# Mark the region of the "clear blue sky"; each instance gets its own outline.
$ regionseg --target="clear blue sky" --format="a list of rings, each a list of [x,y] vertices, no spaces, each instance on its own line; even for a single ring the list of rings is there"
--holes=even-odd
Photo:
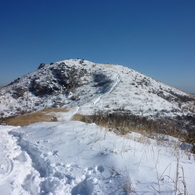
[[[17,0],[0,0],[0,86],[4,85],[23,75],[36,70],[40,63],[48,63],[67,59],[68,58],[81,58],[99,63],[111,63],[124,65],[165,83],[191,93],[195,93],[195,0]]]

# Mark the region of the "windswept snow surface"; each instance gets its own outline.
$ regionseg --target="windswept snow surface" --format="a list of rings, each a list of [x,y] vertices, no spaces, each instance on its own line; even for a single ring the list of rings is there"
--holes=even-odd
[[[180,143],[175,138],[167,137],[164,139],[163,144],[157,144],[156,140],[150,139],[142,136],[136,133],[131,133],[124,137],[118,136],[114,132],[110,132],[93,124],[87,124],[82,122],[70,121],[65,122],[50,122],[38,123],[23,127],[0,126],[1,135],[0,140],[0,194],[5,195],[69,195],[123,195],[127,194],[150,195],[156,194],[171,195],[177,190],[177,194],[181,194],[185,192],[185,183],[189,195],[193,195],[195,191],[194,179],[195,167],[194,157],[192,154],[185,152],[179,148]]]

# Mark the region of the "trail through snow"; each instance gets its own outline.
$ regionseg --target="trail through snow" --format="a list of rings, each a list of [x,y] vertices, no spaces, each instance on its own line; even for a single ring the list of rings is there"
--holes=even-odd
[[[120,75],[119,74],[115,72],[117,74],[115,83],[111,86],[110,90],[104,94],[100,95],[93,103],[95,106],[102,98],[102,97],[109,94],[113,91],[120,81]]]
[[[78,113],[79,113],[80,108],[81,109],[86,110],[91,106],[93,106],[100,102],[102,98],[106,95],[110,94],[116,87],[119,84],[120,80],[120,75],[117,73],[113,71],[116,75],[115,83],[114,81],[113,83],[110,87],[110,88],[107,92],[100,95],[97,95],[99,96],[95,98],[90,102],[88,102],[82,105],[78,105],[72,108],[69,108],[69,111],[64,113],[56,114],[57,117],[59,117],[60,121],[68,121],[72,120],[74,116]]]
[[[98,105],[104,97],[112,93],[116,88],[121,81],[120,76],[121,75],[116,72],[112,70],[112,74],[113,72],[116,76],[115,75],[115,80],[108,91],[100,95],[89,102],[88,102],[83,105],[79,107],[78,112],[78,113],[86,115],[86,114],[90,115],[88,114],[93,114],[94,110],[95,107],[98,106]]]
[[[33,171],[35,175],[39,173],[32,167],[32,160],[26,152],[26,151],[21,148],[17,143],[17,139],[10,135],[9,132],[11,130],[17,129],[16,127],[8,126],[5,127],[0,127],[1,132],[0,147],[1,158],[0,161],[0,194],[5,195],[12,194],[10,195],[25,194],[23,195],[29,194],[28,192],[24,190],[25,188],[25,181],[28,176]],[[38,186],[32,186],[29,182],[28,184],[30,188],[30,185],[33,189],[34,192]],[[37,194],[35,193],[30,193],[33,194]]]

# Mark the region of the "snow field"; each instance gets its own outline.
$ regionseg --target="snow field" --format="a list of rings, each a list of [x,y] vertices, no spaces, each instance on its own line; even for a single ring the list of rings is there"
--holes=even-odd
[[[183,193],[185,189],[182,182],[185,181],[189,195],[193,195],[195,188],[193,179],[195,168],[194,157],[190,153],[185,153],[177,147],[177,148],[159,145],[156,140],[145,138],[139,134],[133,133],[126,135],[130,138],[119,136],[112,132],[110,132],[93,124],[87,124],[82,122],[68,121],[69,122],[45,123],[39,123],[20,128],[8,127],[1,126],[0,128],[3,133],[0,144],[2,153],[1,164],[0,190],[1,194],[34,194],[53,194],[57,195],[64,194],[71,195],[84,194],[126,194],[131,191],[140,194],[158,194],[157,192],[164,194],[175,194],[175,187],[177,183],[177,193]],[[170,143],[178,141],[168,136]],[[185,178],[183,178],[182,169],[184,169]],[[178,172],[179,176],[176,177]]]

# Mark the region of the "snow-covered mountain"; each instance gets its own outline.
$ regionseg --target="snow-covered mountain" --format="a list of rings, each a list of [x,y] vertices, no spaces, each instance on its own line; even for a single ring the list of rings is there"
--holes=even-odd
[[[167,85],[153,79],[134,70],[120,65],[106,64],[100,64],[78,59],[70,59],[49,64],[40,64],[37,70],[22,77],[17,79],[8,85],[0,89],[0,113],[1,117],[5,117],[14,116],[39,110],[50,107],[76,107],[75,113],[79,113],[85,115],[93,114],[101,111],[105,113],[106,112],[130,113],[134,115],[152,119],[157,118],[173,118],[185,120],[194,117],[195,107],[195,98],[191,95]]]

